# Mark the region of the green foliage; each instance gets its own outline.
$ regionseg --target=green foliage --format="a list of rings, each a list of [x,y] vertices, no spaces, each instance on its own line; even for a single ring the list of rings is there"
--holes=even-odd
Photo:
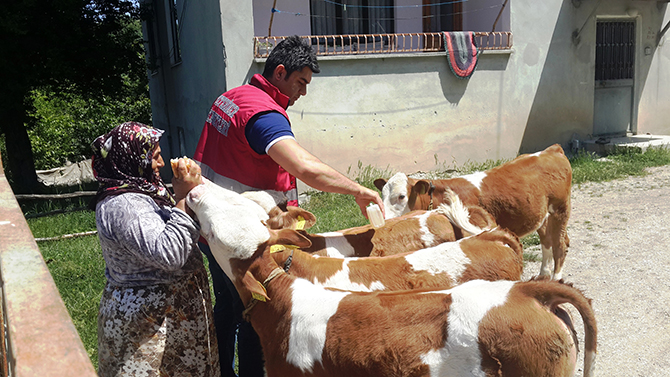
[[[3,158],[5,170],[15,192],[35,192],[41,189],[37,182],[30,139],[27,134],[27,127],[37,131],[40,136],[56,138],[43,143],[53,142],[52,147],[41,145],[36,149],[40,156],[40,168],[51,167],[59,161],[88,155],[83,147],[77,147],[77,137],[87,138],[86,132],[79,136],[82,121],[77,116],[87,116],[87,122],[96,122],[101,107],[111,100],[134,104],[141,91],[146,98],[146,65],[143,55],[143,41],[139,19],[139,3],[134,0],[70,0],[50,1],[16,0],[4,3],[0,18],[0,80],[3,86],[0,95],[0,130],[5,138]],[[90,108],[88,113],[72,114],[71,120],[57,114],[40,114],[40,109],[33,109],[33,103],[37,98],[44,107],[45,99],[51,100],[53,94],[78,93],[84,98],[95,98],[78,104]],[[49,129],[45,131],[28,119],[37,113],[38,120],[42,116],[51,122],[77,125],[72,132]],[[128,82],[144,83],[133,87],[140,90],[128,93]],[[63,146],[64,153],[53,153],[54,145]],[[60,108],[67,107],[64,102],[52,104]],[[64,101],[72,100],[65,94]],[[36,95],[35,90],[44,92]]]
[[[77,162],[91,157],[90,145],[94,138],[105,133],[118,124],[132,120],[149,124],[151,120],[151,105],[148,95],[148,88],[146,82],[134,82],[126,80],[125,96],[117,98],[106,96],[99,98],[84,98],[75,91],[55,92],[47,88],[33,90],[31,94],[34,110],[31,114],[32,124],[28,131],[32,146],[36,169],[48,169],[65,165],[66,161]]]

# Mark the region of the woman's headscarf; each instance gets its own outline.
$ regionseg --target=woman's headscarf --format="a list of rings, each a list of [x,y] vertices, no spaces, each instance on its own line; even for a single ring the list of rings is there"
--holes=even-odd
[[[117,126],[106,134],[96,138],[91,145],[94,153],[92,165],[94,175],[99,183],[99,188],[96,196],[92,203],[93,208],[98,201],[108,196],[131,192],[143,193],[150,196],[160,205],[175,206],[175,200],[158,174],[153,171],[152,166],[153,154],[164,131],[136,122],[127,122]]]

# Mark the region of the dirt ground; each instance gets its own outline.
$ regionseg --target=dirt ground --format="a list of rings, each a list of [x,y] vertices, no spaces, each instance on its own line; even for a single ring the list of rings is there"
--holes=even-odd
[[[670,166],[649,169],[650,175],[602,183],[590,183],[572,187],[572,210],[568,230],[570,245],[564,268],[564,280],[572,283],[592,300],[598,324],[598,355],[596,361],[596,376],[670,376]],[[525,280],[539,272],[540,262],[527,263],[524,273]],[[583,330],[579,313],[571,309],[580,340],[580,347],[583,346]],[[580,348],[580,359],[576,376],[583,376],[583,348]],[[541,253],[538,246],[526,250]]]

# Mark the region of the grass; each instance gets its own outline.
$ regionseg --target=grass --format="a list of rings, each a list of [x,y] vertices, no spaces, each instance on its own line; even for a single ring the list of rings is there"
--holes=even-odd
[[[38,243],[41,251],[93,364],[97,367],[97,312],[102,291],[105,283],[104,264],[97,236],[84,237]],[[645,168],[670,164],[670,150],[666,148],[655,148],[644,151],[617,150],[605,159],[586,153],[580,153],[571,159],[573,171],[573,184],[607,181],[630,176],[646,175]],[[312,194],[308,203],[303,204],[304,208],[315,214],[318,220],[316,225],[309,231],[313,233],[330,231],[368,224],[351,196],[318,192]],[[93,211],[77,211],[45,217],[28,218],[28,223],[35,237],[39,238],[95,230],[95,217]],[[382,169],[363,165],[359,164],[353,174],[350,168],[347,173],[357,177],[357,181],[367,187],[374,189],[373,180],[380,177],[389,178],[394,172],[388,168]],[[437,176],[464,174],[497,166],[506,160],[500,160],[481,163],[470,163],[458,168],[432,172]],[[27,217],[38,212],[52,211],[64,206],[71,209],[81,207],[86,203],[51,203],[44,205],[30,204],[22,209]],[[522,243],[525,248],[539,244],[539,238],[534,234],[523,238]],[[524,257],[528,261],[538,256],[531,254]]]
[[[89,357],[97,370],[97,317],[100,300],[106,280],[104,273],[105,265],[97,235],[53,241],[41,242],[38,245],[73,322],[78,331]],[[93,211],[77,211],[52,216],[28,219],[28,223],[35,238],[52,237],[86,231],[95,230],[95,215]]]

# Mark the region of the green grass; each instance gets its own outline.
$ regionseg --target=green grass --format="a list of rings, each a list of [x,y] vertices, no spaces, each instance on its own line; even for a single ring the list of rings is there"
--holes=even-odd
[[[598,182],[609,181],[630,176],[643,176],[647,174],[645,168],[650,167],[661,166],[670,164],[670,150],[667,148],[650,148],[642,153],[639,149],[633,148],[620,148],[615,150],[605,158],[600,158],[599,156],[582,152],[570,159],[573,171],[573,184],[579,184],[587,182]]]
[[[96,235],[53,241],[40,242],[38,245],[73,322],[78,331],[88,355],[97,370],[97,317],[100,300],[106,280],[104,273],[105,266],[97,236]],[[95,230],[95,215],[93,211],[78,211],[46,217],[28,219],[28,223],[35,238],[44,238]]]
[[[97,313],[102,290],[105,284],[104,264],[97,236],[86,237],[38,243],[40,248],[93,364],[97,367]],[[646,175],[645,168],[670,164],[670,150],[666,148],[654,148],[642,153],[638,151],[618,150],[604,159],[592,154],[581,153],[571,159],[573,171],[573,184],[607,181],[632,176]],[[309,230],[313,233],[336,230],[368,224],[351,196],[318,192],[312,194],[308,203],[303,204],[304,208],[315,214],[318,223]],[[93,211],[76,211],[63,214],[38,218],[29,218],[28,223],[35,237],[39,238],[95,230],[95,220]],[[359,165],[353,174],[350,168],[347,173],[357,177],[357,181],[367,187],[375,189],[372,183],[378,177],[388,178],[393,174],[392,170]],[[437,176],[464,174],[479,170],[489,169],[506,161],[499,160],[480,163],[468,163],[458,168],[432,172]],[[52,203],[47,205],[31,204],[31,208],[23,208],[27,216],[41,211],[51,211],[63,206],[74,209],[86,203]],[[521,240],[524,248],[540,244],[536,234],[525,237]],[[527,253],[524,258],[528,262],[539,256]]]

